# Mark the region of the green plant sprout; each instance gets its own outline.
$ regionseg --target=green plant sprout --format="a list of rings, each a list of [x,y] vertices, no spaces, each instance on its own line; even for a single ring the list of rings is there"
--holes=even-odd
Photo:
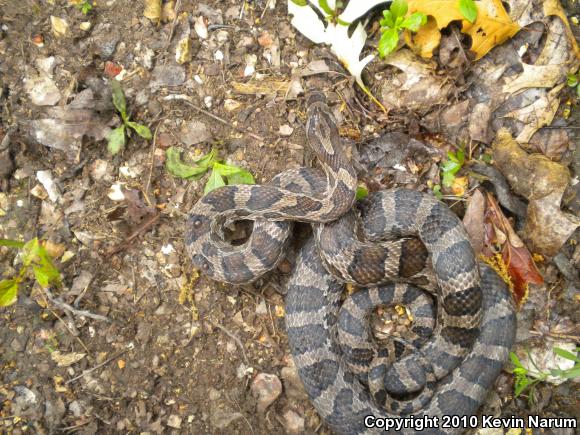
[[[378,51],[381,59],[396,50],[399,41],[401,31],[406,29],[416,33],[421,26],[427,22],[427,17],[424,13],[416,12],[406,17],[408,9],[408,5],[406,0],[394,0],[391,4],[389,9],[383,11],[383,19],[380,20],[381,30],[382,34],[378,44]]]
[[[451,187],[455,179],[455,176],[463,166],[465,162],[465,155],[464,150],[460,149],[455,152],[450,151],[447,153],[448,159],[441,164],[442,178],[442,182],[443,186],[447,187]]]
[[[126,131],[129,128],[134,130],[141,137],[148,140],[152,138],[151,130],[147,126],[131,121],[127,113],[127,109],[126,100],[121,85],[118,81],[113,79],[110,83],[112,91],[112,98],[114,106],[121,116],[123,124],[112,131],[108,137],[108,150],[113,156],[122,150],[126,143]]]
[[[169,173],[179,178],[196,180],[201,178],[206,173],[211,170],[210,176],[204,188],[204,195],[222,186],[237,184],[255,184],[254,178],[250,172],[242,168],[222,163],[217,157],[217,152],[214,148],[207,154],[195,161],[196,166],[187,165],[181,161],[180,152],[177,148],[171,147],[166,152],[166,167]]]
[[[86,15],[92,10],[94,6],[92,2],[88,0],[82,0],[82,1],[74,5],[85,15]]]
[[[528,350],[527,354],[530,363],[534,366],[538,373],[530,373],[529,369],[524,367],[518,357],[514,352],[510,352],[509,356],[514,366],[513,373],[515,377],[514,392],[515,397],[520,396],[524,391],[528,390],[528,402],[531,407],[535,401],[535,388],[537,384],[546,380],[550,376],[558,377],[566,379],[570,379],[580,377],[580,358],[571,352],[560,348],[554,347],[553,352],[560,357],[576,362],[572,368],[565,370],[559,369],[553,369],[549,372],[545,372],[539,369],[531,357]],[[580,349],[576,347],[576,352]]]
[[[14,240],[0,239],[0,246],[4,246],[13,248],[20,249],[22,253],[22,265],[16,277],[9,279],[4,279],[0,281],[0,306],[9,306],[16,302],[20,284],[28,277],[33,276],[37,283],[43,288],[47,288],[52,285],[61,286],[61,277],[59,271],[54,265],[50,256],[44,247],[36,237],[26,243]]]
[[[571,73],[567,75],[567,85],[570,87],[575,88],[577,97],[580,98],[580,84],[579,86],[580,80],[580,71],[575,74]]]

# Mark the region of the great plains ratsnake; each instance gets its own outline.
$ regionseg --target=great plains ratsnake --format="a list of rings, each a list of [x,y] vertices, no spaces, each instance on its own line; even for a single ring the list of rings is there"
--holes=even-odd
[[[308,143],[319,159],[323,172],[305,168],[282,172],[268,185],[239,185],[222,187],[201,198],[190,211],[185,242],[194,264],[213,279],[236,284],[251,282],[275,267],[284,256],[294,220],[311,223],[314,234],[302,248],[290,281],[286,302],[286,320],[291,351],[303,383],[318,412],[337,433],[353,434],[377,432],[364,426],[365,417],[390,418],[411,414],[415,416],[469,416],[476,413],[507,358],[515,333],[515,318],[509,293],[500,278],[489,268],[477,262],[461,222],[445,205],[428,194],[401,189],[376,193],[357,203],[357,213],[353,209],[357,182],[356,175],[339,138],[337,126],[320,93],[309,97],[306,131]],[[413,312],[416,339],[409,341],[397,339],[384,349],[377,349],[363,339],[372,339],[366,320],[376,305],[396,304],[408,305]],[[239,247],[224,241],[223,226],[241,219],[255,221],[250,239]],[[432,304],[426,304],[420,291],[406,284],[384,284],[389,281],[417,284],[435,293],[437,309],[436,326],[431,319]],[[340,310],[344,282],[383,286],[361,290]],[[436,427],[426,433],[450,433],[462,430]],[[400,431],[414,433],[413,428]]]

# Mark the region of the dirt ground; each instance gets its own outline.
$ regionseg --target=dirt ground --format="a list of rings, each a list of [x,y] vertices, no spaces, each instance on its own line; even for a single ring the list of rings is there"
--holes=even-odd
[[[49,240],[58,254],[64,287],[49,297],[32,279],[21,287],[17,303],[0,310],[0,433],[235,433],[244,434],[297,433],[330,433],[308,400],[290,357],[284,323],[284,285],[295,261],[291,254],[275,272],[251,285],[238,287],[215,284],[193,270],[182,241],[188,208],[202,195],[207,176],[195,182],[170,176],[165,167],[165,150],[176,145],[198,157],[215,147],[224,161],[251,170],[259,184],[286,169],[311,164],[314,159],[304,145],[305,104],[303,98],[287,99],[275,90],[276,83],[291,80],[294,66],[323,58],[338,73],[303,78],[303,85],[324,89],[341,125],[341,134],[355,149],[360,171],[371,190],[398,185],[424,189],[446,150],[425,126],[419,126],[420,116],[396,111],[386,118],[342,71],[328,50],[310,43],[292,28],[282,0],[272,10],[265,1],[249,2],[240,14],[242,1],[182,0],[180,11],[189,13],[190,27],[171,17],[157,25],[143,15],[143,1],[100,0],[87,15],[65,1],[0,0],[0,140],[9,135],[8,151],[0,147],[0,238]],[[535,345],[559,324],[564,337],[578,341],[578,291],[551,261],[539,265],[546,284],[532,287],[528,307],[519,314],[518,341]],[[538,403],[530,407],[525,397],[513,398],[513,375],[503,373],[483,410],[488,414],[580,417],[577,382],[538,385]],[[365,144],[386,131],[409,132],[424,142],[438,158],[428,153],[405,156],[410,171],[367,171]],[[131,119],[146,125],[155,133],[154,141],[131,135],[123,152],[111,157],[102,132],[118,125],[105,79],[120,73]],[[238,91],[251,55],[269,90],[247,94]],[[14,250],[0,246],[0,272],[3,277],[13,276],[21,266]],[[175,63],[175,45],[189,28],[191,61]],[[200,15],[210,24],[208,40],[199,39],[193,27]],[[69,29],[64,37],[55,36],[51,16],[65,19]],[[563,160],[573,170],[577,157],[572,144]],[[93,93],[80,107],[69,106],[87,88]],[[51,173],[53,192],[40,181],[39,170]],[[44,145],[47,130],[59,136],[52,147]],[[570,258],[579,259],[572,242],[563,250]],[[126,193],[121,201],[110,190],[116,185]],[[33,97],[29,84],[43,90]],[[195,108],[211,112],[221,120],[213,118]],[[38,120],[51,120],[48,130]]]

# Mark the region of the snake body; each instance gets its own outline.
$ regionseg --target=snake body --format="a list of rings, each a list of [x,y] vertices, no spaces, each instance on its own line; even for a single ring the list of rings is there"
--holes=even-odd
[[[403,415],[469,415],[476,412],[506,359],[514,334],[514,315],[506,287],[493,271],[478,265],[461,221],[443,204],[430,195],[403,189],[375,193],[352,210],[357,182],[355,174],[340,141],[336,124],[320,93],[310,97],[306,130],[308,143],[319,158],[323,172],[304,168],[284,172],[266,186],[226,186],[209,193],[196,203],[190,212],[185,242],[194,264],[215,280],[238,284],[252,281],[276,266],[283,256],[291,231],[292,220],[312,223],[314,235],[302,249],[290,282],[286,303],[288,336],[292,354],[306,389],[319,413],[337,433],[365,433],[364,417],[368,415],[385,418]],[[340,314],[340,297],[344,282],[376,286],[388,281],[415,283],[435,293],[437,305],[437,322],[434,328],[419,328],[420,342],[394,344],[382,351],[354,342],[354,336],[369,335],[363,321],[378,301],[394,301],[394,294],[404,302],[415,290],[411,287],[385,287],[360,293],[359,301]],[[240,219],[255,220],[253,231],[247,242],[238,247],[224,242],[223,226]],[[453,432],[451,428],[437,428],[442,432]],[[358,365],[369,365],[368,369],[359,370]],[[342,349],[338,338],[343,337]]]

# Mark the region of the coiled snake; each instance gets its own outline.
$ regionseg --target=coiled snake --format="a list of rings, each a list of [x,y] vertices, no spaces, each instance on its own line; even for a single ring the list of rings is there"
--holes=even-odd
[[[403,189],[375,193],[357,205],[361,225],[353,209],[357,179],[339,137],[336,124],[320,93],[310,95],[306,130],[308,143],[319,159],[323,172],[305,168],[282,172],[268,185],[243,185],[222,187],[201,198],[189,213],[185,242],[194,265],[216,280],[237,284],[251,282],[275,267],[283,257],[290,236],[292,221],[311,222],[314,234],[301,250],[286,296],[287,327],[291,351],[303,383],[318,412],[336,433],[355,434],[374,431],[364,426],[364,417],[390,418],[410,414],[416,416],[471,415],[476,413],[507,358],[515,333],[515,318],[510,296],[501,279],[489,267],[478,265],[461,221],[443,204],[430,195]],[[393,304],[418,305],[414,312],[416,338],[410,342],[398,339],[385,349],[377,349],[363,339],[372,339],[365,319],[375,306]],[[408,285],[394,284],[359,291],[340,311],[343,282],[365,285],[378,285],[389,281],[415,283],[436,293],[437,321],[434,328],[430,319],[431,305],[421,302],[421,292]],[[224,242],[223,226],[240,219],[255,220],[250,240],[238,247]],[[434,433],[449,433],[461,430],[440,427],[430,430]]]

